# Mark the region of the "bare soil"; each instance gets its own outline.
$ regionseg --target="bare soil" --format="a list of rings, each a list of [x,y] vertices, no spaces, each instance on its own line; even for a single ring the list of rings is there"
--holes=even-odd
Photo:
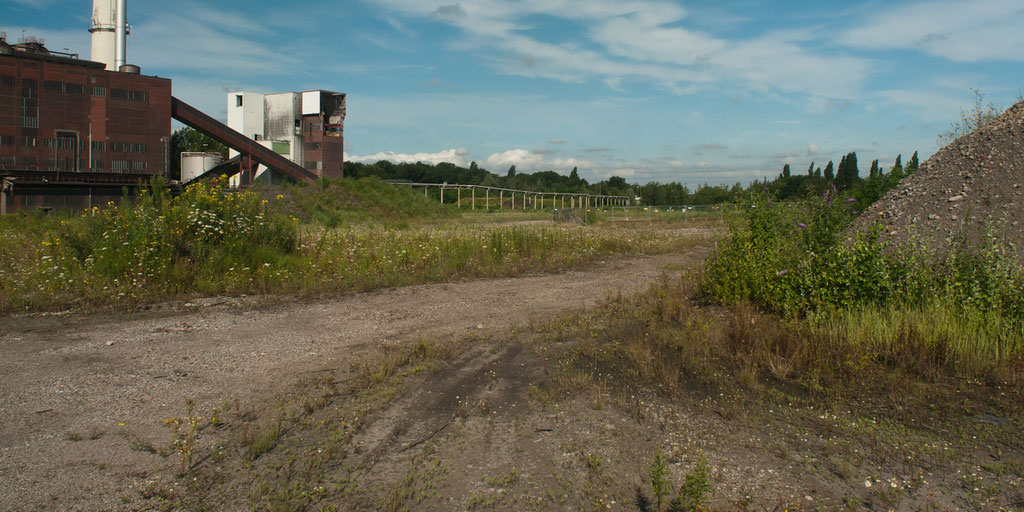
[[[171,475],[176,466],[172,457],[163,458],[151,452],[168,444],[171,435],[164,420],[185,414],[184,399],[194,398],[197,411],[223,410],[236,403],[269,403],[300,379],[326,369],[347,367],[353,355],[384,343],[472,336],[482,339],[507,338],[515,328],[548,321],[561,311],[593,305],[611,293],[629,293],[663,274],[667,265],[692,264],[707,255],[707,246],[681,254],[604,261],[585,271],[409,287],[348,295],[309,303],[287,298],[215,298],[162,306],[133,314],[15,316],[0,318],[0,425],[0,510],[85,510],[141,508],[138,487],[154,477]]]
[[[991,409],[978,394],[998,394],[999,386],[968,382],[953,388],[910,382],[892,387],[906,390],[861,406],[771,385],[757,392],[719,393],[697,387],[674,396],[655,389],[627,391],[572,381],[573,374],[557,366],[559,356],[575,342],[547,334],[558,325],[588,318],[579,312],[700,264],[712,248],[709,240],[684,253],[604,261],[584,271],[418,286],[310,300],[281,297],[218,298],[158,306],[132,314],[19,316],[0,319],[0,489],[0,510],[635,510],[638,491],[652,498],[649,470],[656,453],[664,453],[673,498],[703,453],[711,470],[705,510],[1020,510],[1024,505],[1024,411],[1016,398],[994,397]],[[197,420],[194,455],[184,473],[168,419],[186,417],[189,397]],[[915,413],[940,401],[941,419]],[[579,389],[576,393],[556,394],[555,389]]]

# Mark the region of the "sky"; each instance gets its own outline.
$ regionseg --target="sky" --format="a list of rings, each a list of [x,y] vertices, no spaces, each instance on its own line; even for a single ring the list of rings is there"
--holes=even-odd
[[[127,60],[148,74],[172,78],[174,95],[224,121],[228,92],[242,90],[265,93],[322,89],[347,93],[346,157],[350,162],[375,160],[471,163],[503,175],[514,164],[519,172],[550,170],[566,174],[574,167],[591,183],[616,175],[632,183],[676,181],[691,186],[743,183],[777,176],[788,163],[796,174],[855,150],[864,169],[876,157],[887,168],[899,153],[905,161],[918,150],[922,161],[938,149],[936,137],[973,104],[975,88],[990,102],[1008,108],[1024,91],[1024,3],[1019,0],[845,1],[495,0],[370,0],[285,2],[222,0],[216,2],[129,0]],[[42,38],[51,50],[76,52],[88,59],[91,3],[86,0],[1,0],[0,28],[12,43],[24,35]]]

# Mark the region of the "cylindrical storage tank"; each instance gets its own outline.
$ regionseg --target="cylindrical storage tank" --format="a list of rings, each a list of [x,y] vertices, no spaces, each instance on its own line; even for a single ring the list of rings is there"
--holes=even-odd
[[[223,162],[224,158],[219,153],[207,152],[183,152],[181,155],[181,182],[186,183],[192,181],[202,174]]]
[[[116,37],[115,33],[116,17],[116,9],[115,0],[93,0],[93,6],[90,26],[91,38],[91,47],[90,60],[106,64],[106,70],[115,71],[115,59]]]

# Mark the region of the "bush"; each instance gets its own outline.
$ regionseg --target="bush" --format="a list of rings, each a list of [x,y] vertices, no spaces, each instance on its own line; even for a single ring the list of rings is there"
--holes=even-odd
[[[800,205],[775,205],[766,197],[750,197],[741,217],[732,221],[729,236],[709,260],[697,294],[706,301],[726,305],[746,303],[787,318],[809,318],[814,324],[840,327],[852,337],[849,341],[879,360],[907,360],[906,345],[917,346],[916,354],[935,354],[925,366],[912,361],[900,365],[915,368],[972,370],[1010,362],[1024,354],[1024,299],[1018,290],[1024,289],[1024,272],[1014,259],[1014,249],[991,236],[980,252],[970,253],[964,243],[957,243],[944,260],[936,263],[930,255],[913,248],[896,250],[878,241],[875,230],[846,242],[840,236],[853,216],[851,200],[836,200],[830,191],[822,198],[813,198]],[[923,321],[909,321],[919,314]]]

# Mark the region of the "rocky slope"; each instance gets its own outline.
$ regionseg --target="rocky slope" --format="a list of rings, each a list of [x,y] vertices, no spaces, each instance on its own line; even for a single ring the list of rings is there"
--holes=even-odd
[[[989,232],[1012,243],[1016,247],[1018,260],[1024,264],[1024,102],[1019,102],[986,126],[959,138],[933,155],[919,169],[864,212],[850,228],[862,232],[879,221],[884,230],[880,238],[901,244],[913,241],[923,244],[940,256],[948,249],[950,239],[965,236],[970,247],[977,247]]]

